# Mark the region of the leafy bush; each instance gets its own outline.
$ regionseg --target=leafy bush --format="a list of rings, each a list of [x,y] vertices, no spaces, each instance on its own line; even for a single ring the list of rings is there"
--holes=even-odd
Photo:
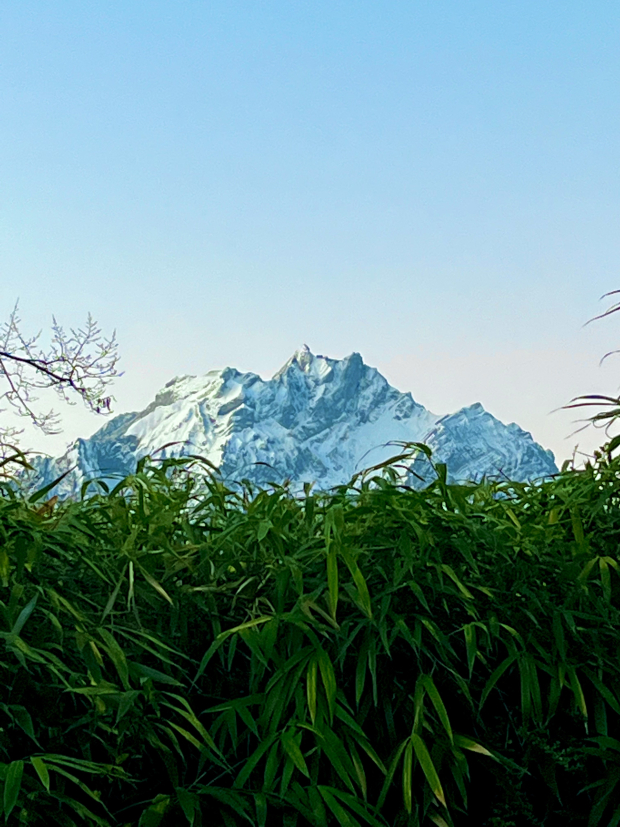
[[[422,492],[399,486],[392,465],[378,466],[332,492],[293,497],[285,487],[257,491],[245,480],[239,493],[227,488],[204,460],[166,460],[159,468],[147,459],[115,488],[72,502],[43,501],[51,487],[29,497],[3,482],[0,499],[0,605],[2,629],[0,728],[0,802],[7,824],[232,826],[385,825],[581,825],[613,827],[620,823],[620,581],[618,577],[620,462],[604,451],[582,471],[566,468],[553,480],[537,485],[486,482],[467,486],[448,485],[441,465],[435,482]]]

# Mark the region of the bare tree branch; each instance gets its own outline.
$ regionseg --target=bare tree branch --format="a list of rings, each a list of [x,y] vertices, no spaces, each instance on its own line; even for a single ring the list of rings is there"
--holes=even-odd
[[[80,397],[87,408],[95,413],[105,415],[112,413],[111,404],[114,397],[103,395],[113,379],[122,375],[116,368],[119,359],[115,331],[110,339],[102,339],[101,332],[89,313],[85,327],[77,330],[71,329],[68,336],[53,316],[51,349],[48,353],[36,346],[42,331],[30,339],[25,338],[20,330],[21,320],[18,315],[17,301],[8,321],[0,327],[0,378],[6,381],[8,388],[0,397],[8,403],[17,415],[28,418],[32,425],[49,435],[60,433],[60,417],[52,410],[45,413],[38,412],[33,404],[39,400],[33,390],[53,388],[61,399],[69,405],[77,404],[72,397]],[[25,456],[15,443],[23,432],[13,427],[0,426],[0,460],[6,460],[9,455]],[[4,467],[5,462],[0,462],[0,470]],[[8,409],[0,407],[0,413]]]

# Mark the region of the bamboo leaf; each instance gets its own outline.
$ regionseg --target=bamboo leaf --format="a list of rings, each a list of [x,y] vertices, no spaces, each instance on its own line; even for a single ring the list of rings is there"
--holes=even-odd
[[[270,520],[263,520],[260,524],[257,533],[257,538],[259,542],[264,540],[270,530],[274,526]]]
[[[437,713],[449,739],[453,744],[453,735],[447,712],[445,706],[437,689],[429,674],[421,677],[423,685]]]
[[[13,809],[17,803],[21,787],[24,765],[23,760],[18,760],[10,763],[7,768],[4,783],[3,803],[5,819],[8,819]]]
[[[190,826],[193,827],[197,810],[199,810],[199,799],[194,793],[179,787],[176,791],[178,800],[182,810]]]
[[[327,728],[323,733],[323,739],[321,743],[321,747],[334,769],[351,793],[354,794],[355,790],[351,777],[355,772],[354,768],[341,740],[331,729]]]
[[[599,557],[599,564],[603,594],[604,599],[607,603],[611,603],[611,579],[608,562],[606,557]]]
[[[128,662],[128,669],[131,676],[138,679],[145,678],[172,686],[180,687],[184,686],[180,681],[158,670],[140,663]]]
[[[408,581],[409,586],[423,606],[426,610],[430,612],[430,609],[421,588],[418,583],[412,580]]]
[[[317,651],[317,660],[326,694],[331,722],[335,711],[337,687],[335,674],[333,666],[327,654],[323,648],[319,647]]]
[[[428,818],[438,827],[451,827],[439,814],[435,813],[429,813]]]
[[[432,791],[442,805],[447,808],[447,806],[444,792],[437,773],[429,753],[425,744],[421,737],[413,732],[411,739],[416,756]]]
[[[367,797],[367,782],[366,775],[362,761],[357,750],[353,738],[348,738],[347,743],[352,763],[355,770],[358,786],[359,786],[365,801]]]
[[[311,778],[303,755],[291,732],[286,730],[281,737],[281,741],[285,751],[291,759],[296,768],[307,777]]]
[[[523,725],[525,726],[530,719],[531,709],[531,680],[529,666],[529,662],[527,655],[523,654],[519,657],[518,664],[520,676],[521,700],[521,708]]]
[[[325,803],[335,816],[340,827],[360,827],[359,822],[343,808],[332,793],[329,788],[322,786],[317,787]]]
[[[125,690],[130,690],[129,673],[129,667],[124,653],[112,634],[107,629],[100,629],[99,633],[106,646],[106,650],[112,661],[118,673]]]
[[[222,632],[213,642],[201,660],[198,671],[192,683],[195,684],[203,674],[209,662],[215,653],[226,640],[232,635],[241,630],[253,627],[272,620],[271,616],[262,616]]]
[[[255,793],[254,796],[256,812],[256,817],[257,827],[266,827],[267,821],[267,799],[264,793]]]
[[[358,592],[358,600],[359,604],[366,616],[370,619],[372,618],[372,608],[370,596],[367,583],[356,561],[348,550],[342,548],[342,554],[346,564],[352,576]]]
[[[412,810],[412,783],[413,761],[413,743],[410,739],[405,749],[403,764],[403,798],[405,809],[408,814],[411,814]]]
[[[363,693],[365,682],[368,658],[368,650],[369,632],[367,632],[361,645],[357,659],[355,679],[355,692],[356,704],[359,705]]]
[[[379,815],[378,810],[365,802],[360,802],[358,798],[342,790],[332,787],[328,787],[324,786],[323,789],[326,790],[349,807],[349,809],[358,815],[372,827],[385,827],[385,822],[377,820],[376,816]]]
[[[396,770],[402,754],[410,740],[410,738],[406,738],[398,747],[388,769],[379,798],[377,802],[377,809],[381,810],[390,787]]]
[[[599,679],[594,672],[584,666],[583,671],[609,705],[616,713],[620,715],[620,704],[615,696],[608,687],[603,684],[602,680]]]
[[[26,605],[21,611],[11,631],[11,635],[19,636],[26,622],[34,610],[35,607],[38,600],[38,595],[35,595]]]
[[[584,694],[575,669],[572,665],[568,665],[567,671],[571,687],[574,693],[576,705],[581,712],[585,720],[586,733],[588,730],[588,713]]]
[[[475,598],[472,594],[461,582],[456,574],[450,566],[446,564],[442,564],[440,568],[446,573],[455,584],[464,597],[472,600]]]
[[[487,681],[481,696],[479,707],[480,711],[493,688],[504,673],[519,657],[519,652],[510,655],[496,668]]]
[[[266,752],[270,749],[278,734],[274,733],[271,736],[260,742],[257,748],[245,761],[241,770],[234,781],[233,786],[237,788],[242,788],[245,784],[256,767]]]
[[[50,790],[50,779],[47,767],[43,759],[37,756],[31,756],[30,760],[43,786],[48,793]]]
[[[112,610],[121,587],[124,581],[125,577],[125,573],[127,569],[127,566],[125,566],[105,607],[101,619],[101,623],[107,616]]]
[[[163,794],[158,794],[153,800],[149,807],[144,810],[140,818],[138,827],[159,827],[170,804],[170,796]]]
[[[337,555],[336,550],[333,546],[328,549],[326,562],[327,570],[327,578],[329,598],[329,606],[332,618],[336,623],[336,616],[337,610],[339,589],[338,584],[338,578]]]
[[[312,723],[314,724],[316,719],[317,689],[317,679],[318,663],[317,658],[315,655],[309,662],[307,670],[306,686],[307,690],[307,699],[309,712]]]
[[[459,734],[455,734],[454,739],[456,746],[491,757],[497,760],[495,756],[488,750],[477,742],[470,738]]]
[[[280,742],[278,739],[271,748],[265,765],[263,791],[266,794],[270,793],[273,789],[277,770],[280,763]]]
[[[578,580],[582,582],[585,581],[596,564],[599,558],[595,557],[588,561],[588,563],[584,567],[578,576]]]
[[[161,585],[148,571],[148,570],[138,563],[135,563],[145,579],[154,590],[163,597],[166,601],[172,605],[174,605],[174,601],[172,599]]]

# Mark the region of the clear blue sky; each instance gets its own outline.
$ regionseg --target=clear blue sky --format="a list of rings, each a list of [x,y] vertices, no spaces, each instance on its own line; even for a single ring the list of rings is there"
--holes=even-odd
[[[562,459],[573,451],[572,415],[549,413],[580,393],[618,391],[619,361],[599,370],[598,358],[620,343],[620,324],[614,319],[581,328],[600,309],[599,295],[620,285],[620,5],[616,2],[392,1],[388,2],[188,0],[112,2],[7,0],[0,7],[0,318],[4,321],[19,296],[25,333],[48,329],[52,312],[67,326],[79,326],[90,310],[106,332],[116,327],[125,375],[113,388],[119,411],[143,408],[170,377],[232,365],[268,377],[305,341],[313,352],[340,358],[356,350],[393,383],[439,414],[478,400],[504,421],[516,420]],[[66,414],[64,435],[53,440],[29,437],[31,446],[52,451],[104,424],[99,418],[57,405]]]

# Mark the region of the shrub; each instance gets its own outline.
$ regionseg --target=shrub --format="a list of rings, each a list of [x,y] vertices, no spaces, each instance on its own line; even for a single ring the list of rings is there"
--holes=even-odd
[[[253,825],[257,827],[351,825],[606,825],[620,824],[620,666],[618,561],[620,462],[604,450],[583,470],[565,468],[555,479],[536,485],[509,483],[448,485],[441,465],[437,480],[422,492],[398,485],[391,464],[378,467],[331,492],[293,497],[284,486],[255,491],[246,480],[236,493],[200,460],[167,460],[159,467],[146,458],[117,488],[70,502],[43,501],[51,486],[27,497],[5,483],[0,498],[0,609],[2,616],[0,735],[0,801],[8,824],[111,825]]]

